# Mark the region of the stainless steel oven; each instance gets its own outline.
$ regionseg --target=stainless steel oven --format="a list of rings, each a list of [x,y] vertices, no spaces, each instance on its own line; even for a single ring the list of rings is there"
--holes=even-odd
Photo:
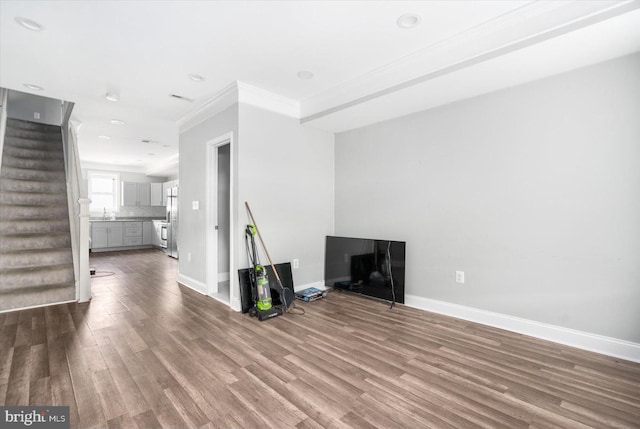
[[[165,222],[161,224],[160,237],[160,247],[164,249],[168,248],[167,247],[167,238],[168,234],[167,230],[168,226]]]

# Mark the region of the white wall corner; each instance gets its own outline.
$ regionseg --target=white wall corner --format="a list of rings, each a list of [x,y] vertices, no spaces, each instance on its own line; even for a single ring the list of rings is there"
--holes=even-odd
[[[291,99],[268,91],[239,81],[237,81],[238,95],[238,101],[244,103],[293,118],[300,119],[300,103],[296,100]]]
[[[300,118],[300,102],[239,81],[235,81],[221,90],[213,96],[202,103],[177,121],[178,128],[180,133],[184,132],[221,112],[236,102],[240,102],[298,119]]]
[[[238,82],[233,82],[221,90],[210,98],[206,100],[198,106],[177,121],[179,133],[182,133],[223,111],[238,101]]]
[[[240,298],[237,298],[233,297],[235,298],[231,298],[230,306],[233,311],[239,312],[242,310],[242,306],[241,303]]]
[[[183,274],[178,274],[177,282],[183,285],[192,289],[200,294],[207,295],[207,287],[205,283],[199,281],[189,277]]]
[[[640,363],[640,344],[558,326],[479,309],[413,295],[405,295],[405,305],[410,307],[445,315],[538,338],[581,349],[619,358]]]

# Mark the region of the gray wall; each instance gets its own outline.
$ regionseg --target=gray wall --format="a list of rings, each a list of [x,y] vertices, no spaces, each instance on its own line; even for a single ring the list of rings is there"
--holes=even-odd
[[[249,202],[275,264],[296,258],[300,259],[300,268],[293,272],[295,285],[323,281],[324,237],[333,232],[334,194],[334,134],[300,126],[298,120],[243,104],[236,104],[204,122],[180,134],[180,253],[179,268],[180,274],[202,283],[206,283],[206,244],[204,231],[206,226],[206,142],[230,132],[234,133],[233,161],[235,197],[232,196],[235,246],[232,263],[237,269],[247,267],[248,263],[244,240],[244,230],[249,219],[243,202]],[[233,290],[238,288],[237,273],[230,273]],[[191,210],[191,201],[200,200],[200,210]],[[238,295],[232,291],[232,306],[239,309],[239,301],[234,302],[233,297]],[[260,262],[269,263],[263,253]],[[186,257],[189,252],[193,255],[190,263]]]
[[[222,112],[180,134],[179,141],[179,154],[180,158],[179,181],[180,186],[179,203],[179,226],[180,230],[179,241],[179,273],[206,285],[206,270],[207,266],[206,253],[206,208],[207,204],[206,185],[206,164],[207,158],[206,143],[229,132],[233,132],[235,139],[238,134],[238,105],[234,104]],[[200,210],[192,210],[192,201],[199,201]],[[191,262],[186,256],[191,252]]]
[[[325,236],[333,233],[334,192],[334,135],[329,133],[300,125],[298,120],[240,103],[239,169],[238,208],[239,220],[237,226],[240,232],[238,251],[239,268],[248,266],[243,233],[244,227],[249,221],[243,203],[248,201],[274,263],[290,262],[295,258],[299,259],[299,269],[292,270],[295,286],[323,281],[324,249]],[[265,256],[260,262],[268,263]]]
[[[407,241],[406,293],[640,343],[640,179],[640,53],[513,88],[337,135],[336,140],[336,187],[335,234]],[[466,284],[455,283],[455,270],[466,271]]]
[[[7,107],[7,114],[9,118],[17,119],[46,124],[60,126],[62,122],[62,101],[50,98],[21,92],[9,89]],[[39,119],[34,119],[34,112],[41,114]]]

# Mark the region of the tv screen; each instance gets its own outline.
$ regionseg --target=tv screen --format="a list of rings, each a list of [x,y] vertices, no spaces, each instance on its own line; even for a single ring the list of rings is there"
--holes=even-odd
[[[327,236],[325,251],[325,286],[346,290],[394,302],[404,303],[405,259],[406,242],[397,241]]]

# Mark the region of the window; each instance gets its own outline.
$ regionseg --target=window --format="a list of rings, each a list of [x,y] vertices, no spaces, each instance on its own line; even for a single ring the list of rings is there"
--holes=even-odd
[[[111,173],[100,173],[90,172],[89,175],[88,185],[89,197],[91,201],[90,210],[91,214],[103,214],[106,209],[106,214],[119,211],[118,199],[119,175]]]

